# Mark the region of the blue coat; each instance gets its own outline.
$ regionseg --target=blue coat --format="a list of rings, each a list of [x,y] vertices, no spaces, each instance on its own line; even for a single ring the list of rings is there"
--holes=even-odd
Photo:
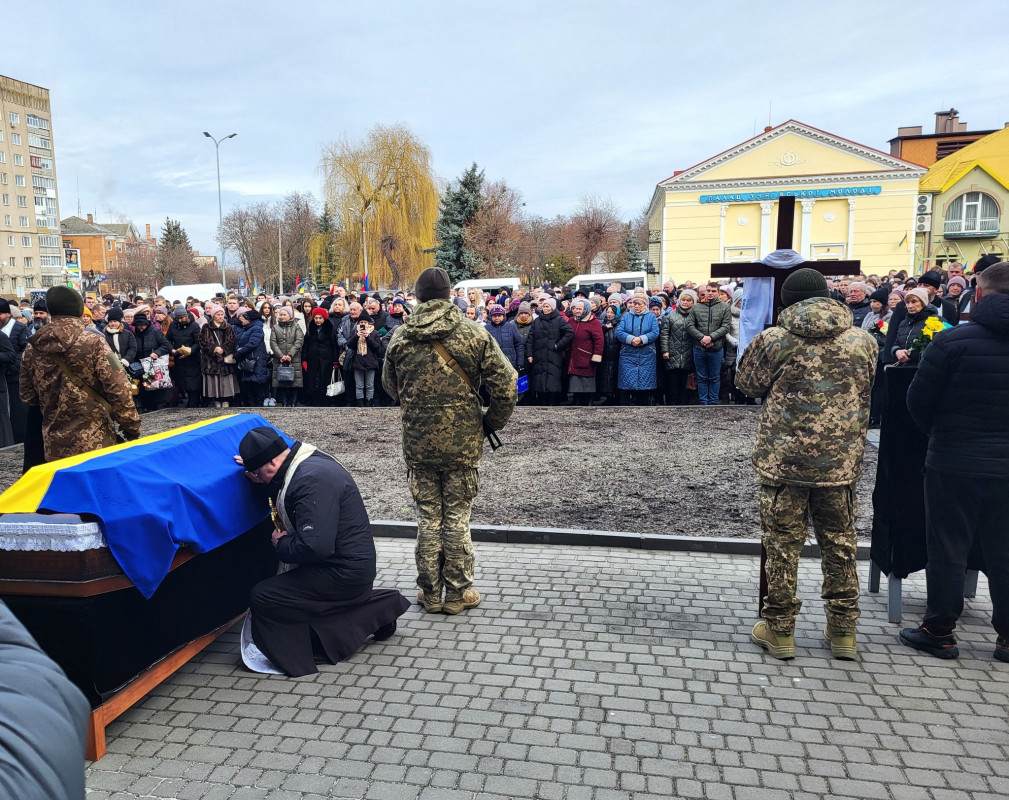
[[[263,330],[263,323],[259,319],[251,322],[246,326],[240,326],[235,330],[236,336],[235,360],[239,363],[250,354],[254,354],[257,362],[255,371],[251,373],[242,373],[243,381],[255,383],[264,383],[271,377],[271,362],[267,355]]]
[[[524,365],[524,345],[523,338],[515,323],[510,321],[506,321],[499,325],[489,322],[486,326],[486,330],[497,343],[512,366],[518,369]]]
[[[618,375],[618,389],[635,391],[654,390],[656,386],[656,343],[660,333],[658,320],[651,312],[626,312],[621,316],[617,329],[617,338],[622,344],[619,360]],[[643,343],[639,346],[635,346],[630,343],[639,336]]]

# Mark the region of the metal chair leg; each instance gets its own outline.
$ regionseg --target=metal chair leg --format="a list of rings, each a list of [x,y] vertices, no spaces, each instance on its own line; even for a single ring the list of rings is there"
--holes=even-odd
[[[888,619],[890,623],[900,623],[902,615],[902,580],[891,574],[888,577]]]

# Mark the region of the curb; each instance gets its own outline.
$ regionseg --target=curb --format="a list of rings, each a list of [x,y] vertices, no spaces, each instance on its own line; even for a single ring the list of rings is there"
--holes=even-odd
[[[470,525],[472,541],[522,545],[612,547],[647,550],[706,553],[724,555],[760,556],[762,543],[758,539],[697,536],[672,536],[624,532],[508,526]],[[375,520],[370,523],[373,536],[383,538],[416,539],[417,523],[407,521]],[[820,558],[822,552],[816,543],[806,543],[800,556],[808,558]],[[857,560],[869,560],[870,547],[868,543],[858,543]]]

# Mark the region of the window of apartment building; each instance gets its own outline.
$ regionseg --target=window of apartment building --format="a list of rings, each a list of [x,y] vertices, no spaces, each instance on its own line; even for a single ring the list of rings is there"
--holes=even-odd
[[[0,142],[3,142],[4,140],[3,132],[4,131],[0,130]]]
[[[34,195],[35,206],[37,210],[41,209],[41,213],[45,213],[45,203],[46,199],[44,196]]]
[[[9,199],[9,194],[5,193],[2,196],[2,201],[3,205],[8,205],[10,204]]]
[[[25,266],[24,264],[26,270],[29,270],[33,268],[33,257],[24,257]]]
[[[10,124],[15,125],[19,123],[20,119],[19,114],[11,110],[8,115]]]
[[[25,180],[25,175],[15,175],[15,185],[23,187],[26,185]]]
[[[23,157],[21,154],[13,154],[13,166],[24,166]]]
[[[113,269],[113,262],[114,261],[110,260],[108,262],[108,267],[109,271],[112,271]]]
[[[11,133],[11,141],[12,145],[21,145],[22,143],[21,139],[21,135],[17,133]]]
[[[35,188],[55,189],[55,183],[54,179],[42,176],[32,175],[32,183]]]
[[[14,246],[14,236],[12,235],[8,235],[8,245],[12,247]]]
[[[73,249],[73,244],[72,240],[63,240],[62,245],[64,249]]]
[[[26,208],[27,206],[26,196],[22,195],[17,195],[17,203],[18,207]]]
[[[8,181],[7,178],[7,174],[4,172],[0,172],[0,184],[5,185],[6,185]]]
[[[10,265],[12,269],[16,267],[16,257],[11,257],[10,260]]]
[[[123,245],[120,241],[120,243],[117,243],[116,248],[117,252],[123,252]]]
[[[34,276],[25,276],[25,283],[26,287],[30,288],[34,288]],[[26,266],[26,269],[31,268],[28,266]]]
[[[40,258],[41,267],[60,267],[64,266],[64,261],[62,256],[46,255],[42,255]]]
[[[29,145],[35,147],[43,149],[51,149],[51,139],[40,137],[34,134],[29,134],[28,137],[29,141]]]
[[[31,235],[22,235],[22,247],[32,247]]]
[[[38,237],[40,247],[47,247],[56,248],[60,247],[60,236],[43,234]]]
[[[4,216],[5,221],[5,225],[9,227],[12,223],[12,219],[11,215],[8,214]]]
[[[30,227],[29,218],[26,216],[20,216],[19,220],[21,227]]]
[[[107,250],[111,252],[113,248],[113,244],[112,240],[107,240]]]
[[[0,151],[0,163],[6,163],[6,153],[2,151]]]
[[[26,114],[26,124],[33,127],[48,130],[49,128],[49,120],[32,114]]]

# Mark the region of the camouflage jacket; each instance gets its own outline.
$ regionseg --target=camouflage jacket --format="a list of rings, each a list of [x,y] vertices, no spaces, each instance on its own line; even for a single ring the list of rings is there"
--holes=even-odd
[[[517,398],[517,374],[487,330],[465,320],[459,308],[448,300],[432,300],[417,306],[406,322],[395,329],[387,349],[382,376],[383,385],[391,397],[399,400],[402,408],[403,450],[407,467],[443,470],[476,466],[481,455],[484,436],[482,418],[493,431],[503,428],[513,411]],[[446,363],[431,344],[439,340],[477,387],[483,386],[490,398],[490,404],[484,413],[476,395]]]
[[[134,404],[128,380],[102,334],[86,329],[80,318],[58,317],[30,337],[22,362],[19,394],[24,404],[39,406],[42,414],[43,436],[46,461],[51,461],[103,448],[117,443],[113,421],[118,423],[128,437],[135,438],[140,434],[140,419]],[[62,358],[70,372],[107,401],[112,410],[112,416],[81,388],[68,379],[56,364],[54,357]]]
[[[811,298],[782,310],[777,326],[764,330],[747,347],[738,366],[736,385],[745,395],[764,398],[751,460],[761,482],[815,486],[839,486],[854,483],[860,474],[869,416],[869,398],[879,350],[870,333],[852,327],[852,312],[839,302],[823,298]]]

